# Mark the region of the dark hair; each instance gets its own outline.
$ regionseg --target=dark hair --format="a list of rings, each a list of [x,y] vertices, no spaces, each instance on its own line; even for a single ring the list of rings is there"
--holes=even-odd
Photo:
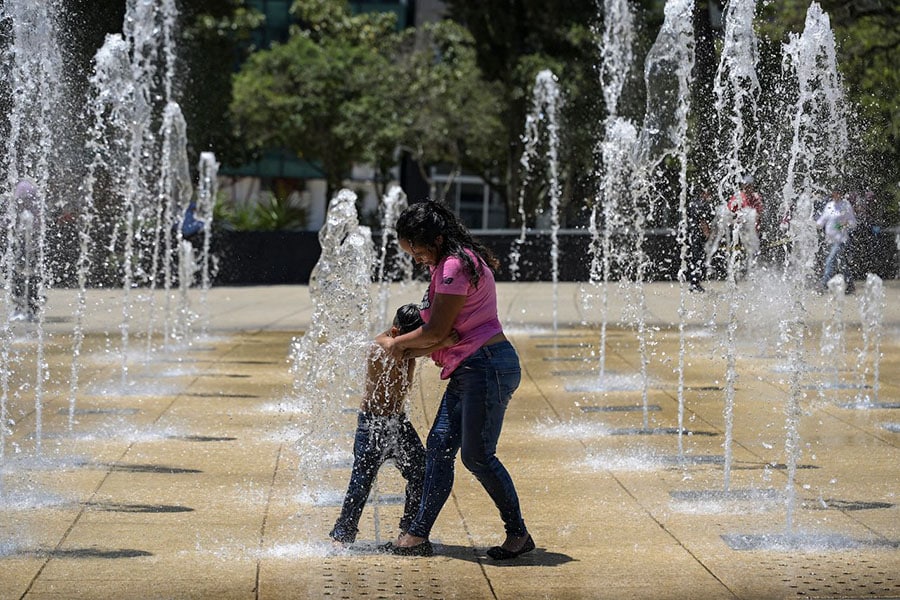
[[[397,311],[393,321],[393,325],[398,328],[401,334],[407,333],[416,329],[424,324],[424,320],[422,319],[418,305],[413,303],[402,305]]]
[[[397,237],[413,244],[436,247],[439,259],[452,255],[460,259],[470,274],[473,285],[477,287],[480,277],[479,273],[481,269],[464,250],[469,249],[489,268],[494,272],[499,266],[499,262],[490,250],[481,243],[475,240],[455,214],[438,202],[427,200],[413,204],[403,211],[398,218],[396,225]],[[439,248],[436,243],[437,236],[442,236],[443,242]]]

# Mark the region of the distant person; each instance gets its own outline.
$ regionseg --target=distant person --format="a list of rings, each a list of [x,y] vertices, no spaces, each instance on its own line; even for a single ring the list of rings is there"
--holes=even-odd
[[[189,241],[193,245],[195,240],[202,234],[205,225],[204,221],[196,218],[196,202],[192,201],[186,208],[181,227],[182,239]]]
[[[834,190],[831,195],[831,200],[827,202],[816,222],[817,228],[824,228],[826,242],[831,246],[825,262],[823,273],[818,285],[819,291],[828,291],[827,283],[834,275],[836,270],[840,269],[845,279],[846,293],[852,293],[855,289],[849,262],[845,255],[850,236],[850,231],[857,226],[857,219],[853,207],[840,190]]]
[[[39,214],[38,193],[36,187],[29,180],[22,180],[16,186],[13,196],[15,207],[15,235],[12,248],[13,265],[12,282],[12,293],[14,308],[11,314],[11,320],[35,321],[40,307],[38,258]]]
[[[730,197],[727,203],[727,207],[731,212],[736,213],[743,209],[751,208],[755,210],[757,218],[756,225],[758,231],[759,225],[759,220],[762,216],[764,207],[762,197],[755,189],[755,178],[751,175],[747,175],[742,178],[739,191]]]
[[[735,276],[753,268],[760,253],[759,225],[763,207],[762,197],[755,191],[752,176],[745,176],[741,182],[740,189],[717,208],[712,222],[711,233],[706,245],[706,267],[711,270],[713,261],[724,243],[728,254],[738,253],[741,258],[739,263],[734,265]],[[729,255],[725,260],[726,264],[732,263]]]
[[[692,292],[705,292],[701,282],[705,277],[704,259],[705,253],[704,248],[711,234],[712,208],[712,195],[708,189],[704,188],[699,193],[689,198],[686,210],[687,229],[686,233],[687,255],[687,270],[686,277]]]
[[[400,531],[405,533],[416,514],[421,501],[425,471],[425,450],[416,431],[404,412],[405,399],[411,384],[415,367],[415,357],[395,361],[382,347],[384,340],[412,331],[423,324],[419,308],[414,304],[406,304],[398,309],[390,329],[376,337],[369,351],[364,395],[357,417],[357,427],[354,440],[354,460],[350,480],[340,515],[329,535],[335,543],[342,545],[353,543],[356,539],[360,517],[379,469],[387,459],[393,459],[403,478],[407,481],[404,513],[400,521]],[[452,333],[444,342],[434,347],[422,349],[415,354],[422,355],[457,342],[458,338]]]

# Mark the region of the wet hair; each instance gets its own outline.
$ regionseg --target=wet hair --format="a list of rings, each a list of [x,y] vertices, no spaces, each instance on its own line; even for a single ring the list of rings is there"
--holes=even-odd
[[[494,272],[499,268],[499,262],[488,248],[473,238],[467,229],[454,213],[438,202],[427,200],[413,204],[403,211],[397,220],[396,229],[398,237],[415,245],[431,246],[436,248],[439,260],[449,256],[454,256],[461,260],[471,279],[473,286],[477,287],[480,277],[481,266],[475,263],[465,249],[472,251],[480,261]],[[438,236],[442,236],[442,243],[439,247],[436,242]]]
[[[411,303],[402,306],[397,310],[393,321],[393,325],[398,328],[401,334],[407,333],[416,329],[425,323],[421,316],[420,310],[417,304]]]

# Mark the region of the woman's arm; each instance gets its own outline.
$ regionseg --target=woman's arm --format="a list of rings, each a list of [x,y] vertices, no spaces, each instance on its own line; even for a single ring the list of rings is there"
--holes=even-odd
[[[459,335],[455,330],[451,330],[450,334],[445,338],[436,344],[432,346],[424,348],[408,348],[403,351],[403,358],[416,358],[429,355],[437,350],[454,345],[459,342]]]
[[[403,358],[416,358],[428,355],[435,351],[445,347],[454,346],[459,340],[459,335],[455,330],[451,330],[450,334],[436,344],[427,347],[419,348],[408,348],[404,350]],[[390,335],[390,331],[386,331],[376,337],[374,341],[386,350],[390,349],[396,339]]]
[[[463,307],[467,297],[463,295],[438,294],[434,296],[432,304],[429,321],[419,328],[411,332],[390,339],[383,347],[398,359],[403,358],[406,350],[416,351],[418,356],[430,353],[450,335],[456,318]],[[418,352],[425,349],[429,350],[419,355]]]

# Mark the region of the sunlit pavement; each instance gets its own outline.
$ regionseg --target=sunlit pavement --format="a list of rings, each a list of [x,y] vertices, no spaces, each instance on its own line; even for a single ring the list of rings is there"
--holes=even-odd
[[[127,353],[123,354],[121,292],[90,291],[82,351],[73,370],[74,291],[51,291],[42,339],[31,324],[15,323],[10,337],[9,413],[0,491],[0,598],[116,599],[247,598],[611,598],[662,599],[900,598],[900,284],[888,280],[882,327],[861,332],[862,282],[841,307],[822,296],[809,296],[801,312],[807,348],[801,377],[795,377],[779,324],[795,307],[771,285],[741,283],[734,303],[727,285],[714,282],[700,295],[666,282],[626,291],[613,284],[606,293],[581,284],[500,284],[501,318],[523,361],[523,381],[507,413],[498,453],[513,475],[536,551],[502,564],[484,554],[504,536],[495,508],[460,463],[453,493],[433,530],[434,558],[393,557],[376,549],[397,534],[403,480],[387,465],[378,481],[378,497],[363,515],[357,545],[336,552],[327,541],[348,475],[350,456],[339,457],[310,490],[296,438],[304,413],[292,404],[289,345],[308,326],[313,310],[307,287],[213,288],[202,305],[197,291],[190,300],[205,320],[206,335],[147,354],[145,317],[155,305],[134,291]],[[423,438],[443,388],[434,367],[423,359],[409,414]],[[391,306],[421,298],[424,287],[393,288]],[[734,355],[734,417],[726,420],[729,357]],[[786,451],[789,417],[796,413],[799,453]],[[356,398],[349,398],[342,427],[352,436]],[[42,401],[36,408],[34,376],[43,363]],[[739,316],[729,345],[729,307]]]

